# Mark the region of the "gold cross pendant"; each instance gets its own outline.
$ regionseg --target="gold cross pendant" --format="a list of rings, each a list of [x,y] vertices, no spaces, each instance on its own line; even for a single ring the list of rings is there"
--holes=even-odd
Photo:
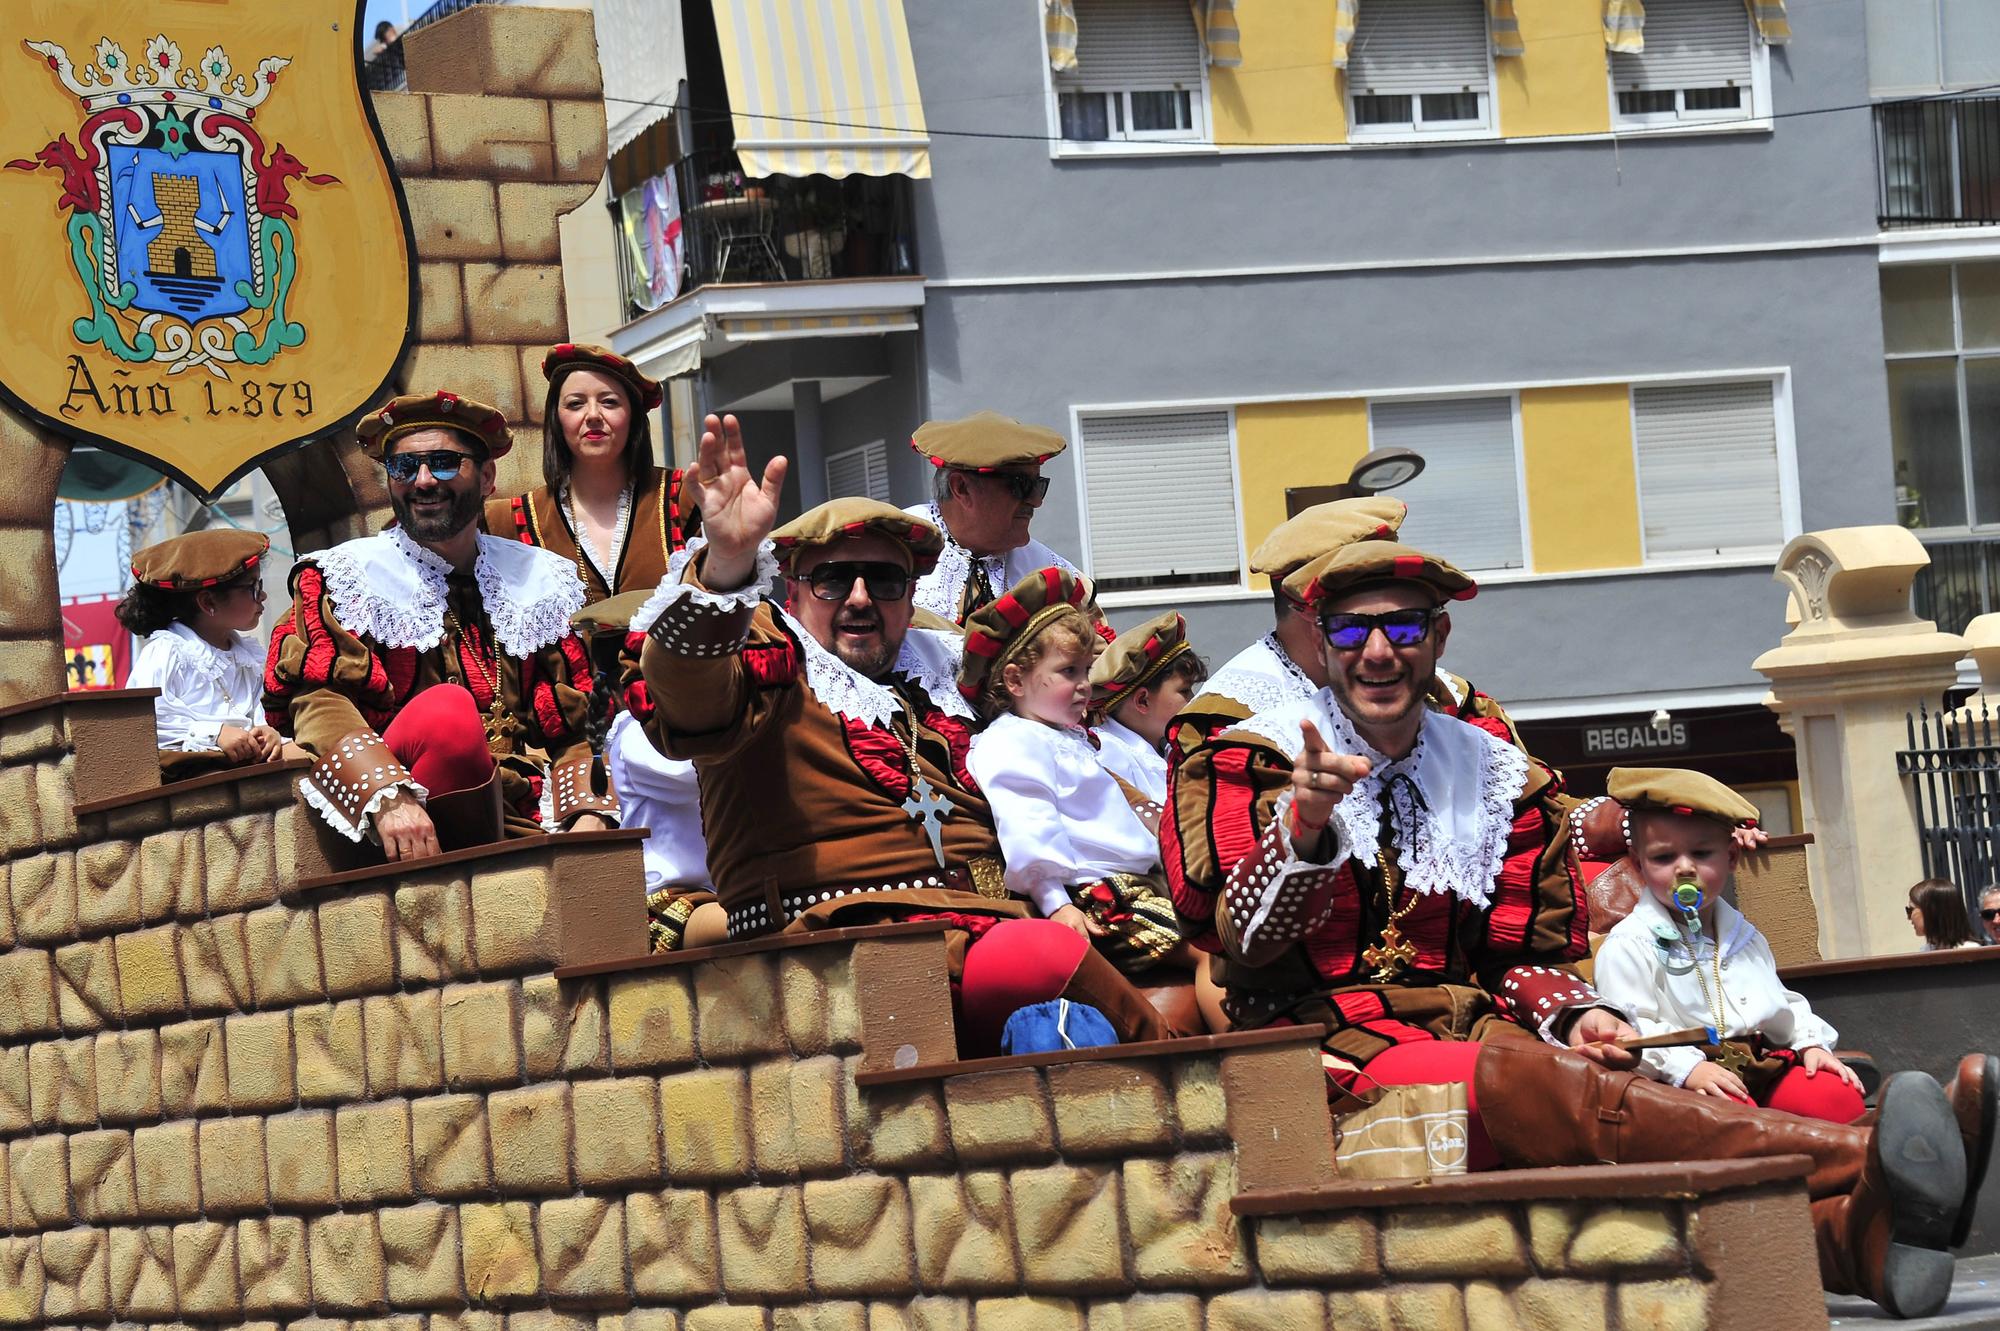
[[[503,699],[496,693],[485,720],[485,729],[490,747],[509,741],[513,735],[520,733],[526,729],[506,707]]]
[[[1755,1060],[1738,1044],[1720,1043],[1716,1061],[1732,1073],[1739,1074]]]
[[[1415,959],[1418,951],[1413,944],[1402,937],[1396,923],[1392,920],[1385,925],[1379,945],[1372,945],[1362,952],[1362,961],[1375,969],[1373,978],[1378,982],[1387,982],[1395,979],[1399,973]]]

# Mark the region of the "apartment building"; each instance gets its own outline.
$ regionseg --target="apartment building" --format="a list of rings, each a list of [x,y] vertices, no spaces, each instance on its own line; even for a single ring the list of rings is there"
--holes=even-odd
[[[1262,534],[1373,448],[1408,447],[1425,457],[1404,535],[1478,573],[1482,595],[1455,610],[1448,662],[1512,708],[1537,748],[1587,788],[1618,761],[1694,761],[1752,789],[1782,829],[1793,762],[1749,663],[1785,631],[1785,598],[1769,571],[1786,539],[1805,529],[1896,520],[1898,473],[1941,529],[1955,494],[2000,497],[2000,464],[1978,462],[1985,302],[1983,268],[1968,279],[1957,227],[1884,234],[1882,125],[1904,124],[1873,98],[1945,83],[1961,6],[1946,0],[1835,0],[1786,11],[1778,0],[1255,0],[1002,0],[973,6],[937,0],[683,0],[686,80],[674,121],[613,163],[613,184],[644,205],[625,212],[634,304],[615,344],[678,382],[681,410],[744,413],[754,448],[794,454],[797,504],[849,491],[915,503],[929,477],[904,442],[916,422],[990,407],[1069,434],[1036,534],[1085,567],[1118,624],[1178,606],[1204,653],[1222,659],[1270,625],[1269,592],[1244,564]],[[1870,52],[1888,30],[1900,41],[1902,87]],[[1930,46],[1898,26],[1905,4],[1931,11]],[[1965,139],[1988,123],[1915,113]],[[1950,375],[1960,434],[1943,437]],[[677,220],[679,249],[645,249]],[[1903,405],[1891,451],[1891,389]]]

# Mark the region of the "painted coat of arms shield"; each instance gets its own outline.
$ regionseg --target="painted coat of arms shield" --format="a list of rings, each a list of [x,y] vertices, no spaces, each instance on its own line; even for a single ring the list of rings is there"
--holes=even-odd
[[[12,406],[48,426],[145,459],[204,493],[215,493],[260,460],[343,428],[382,395],[408,339],[413,305],[409,225],[372,109],[359,85],[359,0],[212,0],[197,6],[110,0],[0,0],[0,69],[15,61],[0,112],[0,229],[11,262],[0,267],[0,304],[13,315],[0,339],[0,390]]]

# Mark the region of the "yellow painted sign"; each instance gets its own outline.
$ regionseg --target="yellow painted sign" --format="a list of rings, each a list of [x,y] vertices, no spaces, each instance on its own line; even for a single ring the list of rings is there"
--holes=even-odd
[[[398,187],[359,77],[361,0],[0,0],[0,304],[0,394],[45,426],[148,461],[210,496],[269,456],[342,429],[382,398],[408,338],[414,301],[410,237]]]

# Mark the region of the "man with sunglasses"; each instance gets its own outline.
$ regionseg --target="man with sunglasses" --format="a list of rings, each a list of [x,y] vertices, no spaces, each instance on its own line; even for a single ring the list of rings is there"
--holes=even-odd
[[[1618,1043],[1637,1034],[1574,970],[1587,951],[1588,902],[1570,836],[1576,803],[1561,794],[1555,774],[1494,733],[1436,710],[1426,699],[1452,628],[1446,604],[1476,594],[1474,581],[1445,561],[1390,540],[1351,543],[1291,574],[1283,588],[1314,617],[1326,685],[1307,698],[1259,714],[1203,744],[1176,773],[1166,844],[1170,885],[1187,931],[1225,958],[1226,1009],[1234,1025],[1323,1024],[1322,1062],[1335,1098],[1373,1086],[1456,1083],[1466,1087],[1473,1169],[1807,1156],[1814,1167],[1807,1184],[1823,1282],[1829,1290],[1865,1294],[1892,1310],[1932,1311],[1950,1277],[1944,1243],[1966,1182],[1959,1126],[1941,1089],[1922,1073],[1903,1074],[1885,1086],[1879,1125],[1855,1128],[1699,1096],[1634,1074],[1638,1055]]]
[[[965,767],[975,714],[956,686],[961,640],[956,633],[911,628],[915,579],[930,569],[944,542],[930,522],[863,497],[835,499],[779,527],[775,525],[787,460],[772,459],[759,480],[751,473],[736,418],[710,416],[691,483],[702,513],[702,533],[631,622],[651,708],[646,730],[663,753],[696,765],[710,873],[732,938],[921,916],[953,920],[950,958],[969,1015],[1067,995],[1098,1006],[1127,1040],[1164,1035],[1158,1014],[1100,954],[1047,934],[1077,935],[1052,921],[1027,919],[1025,904],[1007,892],[990,809]],[[784,606],[766,599],[766,586],[782,577]]]
[[[495,487],[496,462],[512,445],[502,413],[454,393],[399,396],[356,426],[364,452],[382,464],[396,524],[381,533],[300,557],[291,574],[294,605],[274,631],[265,675],[266,709],[274,723],[320,760],[301,782],[301,795],[332,829],[351,841],[373,840],[391,860],[425,856],[510,835],[612,826],[616,800],[592,794],[584,720],[591,683],[587,658],[568,621],[585,598],[573,564],[548,551],[479,532],[482,501]]]
[[[2000,885],[1989,885],[1979,895],[1978,914],[1984,930],[1980,941],[1989,946],[2000,943]]]
[[[1030,573],[1049,566],[1076,573],[1074,566],[1029,534],[1032,521],[1048,492],[1050,480],[1041,474],[1042,465],[1066,450],[1066,439],[1055,431],[1022,423],[989,411],[960,420],[927,422],[914,433],[910,444],[933,466],[933,501],[907,510],[939,529],[946,543],[935,567],[919,581],[915,606],[959,624]],[[1094,600],[1087,609],[1098,620]]]

